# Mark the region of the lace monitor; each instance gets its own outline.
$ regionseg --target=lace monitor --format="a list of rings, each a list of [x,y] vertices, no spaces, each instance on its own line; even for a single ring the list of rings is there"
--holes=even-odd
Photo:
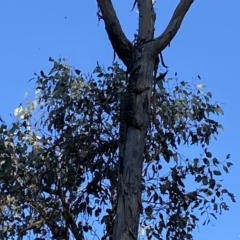
[[[120,163],[119,170],[120,174],[122,173],[123,169],[123,159],[126,136],[128,126],[131,126],[140,129],[142,128],[143,123],[140,123],[135,117],[135,107],[136,95],[141,93],[146,90],[148,90],[151,88],[148,86],[136,86],[136,84],[137,80],[141,66],[140,64],[134,71],[130,73],[129,81],[125,92],[124,92],[122,101],[120,107],[120,128],[119,149],[119,159]]]

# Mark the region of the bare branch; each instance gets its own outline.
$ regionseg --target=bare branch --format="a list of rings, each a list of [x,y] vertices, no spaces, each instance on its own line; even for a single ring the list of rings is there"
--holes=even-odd
[[[113,6],[110,0],[97,0],[97,2],[101,12],[101,17],[103,20],[105,24],[105,28],[113,48],[117,54],[118,56],[123,62],[126,66],[129,66],[129,63],[132,57],[133,47],[132,43],[128,40],[124,33],[122,29],[119,21],[116,14]]]
[[[181,0],[177,7],[176,8],[170,21],[168,25],[162,34],[158,37],[152,42],[151,43],[153,46],[153,51],[158,51],[154,54],[158,54],[161,52],[169,45],[171,41],[174,37],[178,31],[180,27],[185,16],[194,0]]]
[[[147,41],[153,39],[154,35],[154,26],[156,18],[156,15],[153,6],[152,0],[138,0],[139,18],[139,24],[138,37]]]

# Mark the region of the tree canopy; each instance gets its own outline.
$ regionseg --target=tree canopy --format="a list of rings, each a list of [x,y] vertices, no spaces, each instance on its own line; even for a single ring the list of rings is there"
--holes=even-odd
[[[36,75],[36,99],[25,104],[15,110],[16,119],[10,128],[2,122],[0,130],[1,184],[1,202],[2,236],[8,239],[34,234],[34,239],[43,239],[50,236],[54,239],[83,239],[86,234],[96,235],[96,222],[105,226],[101,237],[104,239],[112,233],[116,208],[118,169],[118,142],[119,104],[125,84],[125,71],[116,63],[106,70],[98,64],[92,76],[84,77],[80,70],[72,68],[64,60],[56,61],[50,58],[54,66],[47,75],[42,71]],[[147,133],[142,178],[142,210],[140,225],[147,230],[147,236],[162,240],[164,233],[167,239],[192,239],[191,233],[199,221],[198,210],[205,215],[204,224],[209,223],[211,218],[216,218],[216,214],[228,209],[228,205],[222,197],[227,194],[234,202],[234,196],[220,184],[218,176],[229,169],[232,164],[228,160],[220,161],[209,151],[209,144],[212,137],[216,137],[222,126],[213,119],[214,114],[223,114],[219,105],[211,103],[212,93],[203,91],[205,86],[177,80],[174,76],[158,83],[157,94],[157,122]],[[189,159],[178,152],[178,146],[183,145],[199,145],[202,149],[202,154],[193,159]],[[196,183],[196,189],[189,189],[184,185],[190,175]],[[163,174],[165,162],[172,166],[167,174]]]
[[[181,0],[177,6],[170,21],[161,35],[154,37],[156,14],[153,0],[138,0],[133,2],[133,9],[137,6],[139,19],[138,31],[131,42],[125,35],[111,1],[107,0],[97,0],[98,6],[97,16],[103,22],[115,55],[122,61],[124,67],[114,60],[113,65],[105,69],[98,63],[91,76],[87,76],[67,63],[65,59],[49,59],[53,66],[49,73],[42,69],[32,80],[36,81],[36,97],[15,109],[14,113],[15,117],[13,124],[8,127],[1,118],[0,133],[0,200],[1,204],[0,215],[1,222],[0,235],[1,239],[22,239],[28,236],[35,239],[85,239],[89,237],[93,239],[136,240],[139,236],[139,227],[145,229],[147,239],[193,239],[192,233],[200,220],[200,216],[204,214],[203,225],[208,224],[216,215],[229,208],[225,198],[226,194],[234,202],[234,195],[221,185],[221,175],[228,172],[232,164],[229,160],[230,154],[220,161],[211,151],[210,142],[223,127],[215,118],[224,112],[218,103],[213,103],[211,92],[207,92],[198,75],[193,82],[182,81],[176,76],[168,76],[162,53],[176,35],[194,0]],[[199,152],[192,158],[182,150],[195,146]],[[194,189],[188,185],[188,180],[195,183]]]

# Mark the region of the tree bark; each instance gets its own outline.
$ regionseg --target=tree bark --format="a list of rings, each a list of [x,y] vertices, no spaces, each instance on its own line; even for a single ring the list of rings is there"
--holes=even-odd
[[[119,176],[119,185],[118,198],[117,211],[114,226],[113,239],[129,239],[127,240],[137,239],[138,234],[139,220],[140,214],[142,211],[141,197],[142,171],[143,158],[145,143],[145,139],[147,128],[149,121],[149,115],[151,91],[146,91],[136,96],[136,118],[143,123],[143,128],[142,130],[129,126],[127,131],[124,156],[123,161],[123,171],[122,176]],[[149,83],[151,87],[152,74],[154,67],[155,57],[149,58],[150,49],[146,49],[143,55],[145,56],[142,60],[141,67],[137,84],[142,84]]]
[[[119,177],[119,189],[117,199],[117,210],[114,225],[114,229],[112,239],[117,240],[137,240],[138,236],[139,220],[142,210],[141,197],[142,191],[141,187],[142,181],[142,169],[144,157],[145,138],[150,117],[149,115],[151,106],[151,98],[153,75],[155,67],[156,59],[161,52],[168,46],[180,27],[184,17],[194,0],[181,0],[176,9],[168,25],[162,34],[154,40],[154,25],[156,17],[152,3],[152,0],[138,0],[137,3],[139,11],[139,26],[137,40],[134,46],[127,38],[123,32],[120,24],[110,0],[97,0],[105,25],[106,30],[112,45],[116,53],[128,69],[130,66],[132,59],[140,64],[141,66],[136,85],[137,87],[142,85],[150,87],[150,91],[145,91],[140,94],[136,95],[136,100],[134,109],[136,109],[135,114],[136,119],[142,122],[144,127],[140,130],[129,125],[127,129],[123,160],[123,170]],[[141,59],[136,59],[136,49],[141,54]],[[142,44],[138,45],[139,41]]]

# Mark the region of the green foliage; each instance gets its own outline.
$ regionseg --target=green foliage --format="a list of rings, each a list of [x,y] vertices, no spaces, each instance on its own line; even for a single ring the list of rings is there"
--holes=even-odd
[[[223,201],[223,195],[226,194],[235,202],[234,196],[225,189],[222,189],[222,185],[218,183],[216,177],[222,174],[220,168],[221,164],[223,169],[227,174],[229,167],[233,164],[225,161],[219,162],[207,148],[212,137],[216,138],[219,129],[223,129],[223,126],[210,117],[224,113],[218,104],[211,104],[212,93],[203,93],[204,85],[200,84],[196,88],[188,83],[183,81],[179,83],[173,84],[173,79],[169,79],[165,84],[161,83],[157,95],[158,99],[157,104],[157,123],[148,134],[147,138],[145,155],[147,162],[144,173],[146,197],[143,201],[147,207],[152,209],[152,216],[144,216],[142,222],[143,226],[152,226],[148,230],[148,234],[160,240],[164,227],[166,230],[166,235],[167,239],[192,239],[191,232],[196,226],[199,219],[191,212],[195,209],[201,210],[201,214],[206,213],[207,217],[203,224],[211,222],[209,216],[216,218],[215,213],[221,213],[223,209],[228,210],[227,204]],[[192,160],[182,156],[178,151],[178,147],[186,144],[189,148],[193,145],[199,145],[203,151],[201,158],[196,158]],[[161,158],[158,154],[162,155],[163,159],[169,164],[172,159],[175,165],[171,169],[171,173],[163,177],[159,170],[163,169]],[[191,191],[186,187],[184,182],[188,179],[194,179],[198,186],[195,190]],[[172,83],[171,89],[167,91],[166,87],[168,82]],[[163,211],[165,214],[165,221],[162,216]],[[162,210],[159,216],[159,209]],[[151,171],[151,177],[148,176]]]
[[[0,134],[0,200],[1,204],[0,215],[4,220],[1,234],[9,239],[20,238],[30,233],[34,235],[34,239],[52,238],[58,240],[60,236],[66,239],[72,236],[76,239],[83,239],[86,234],[96,235],[93,222],[97,222],[105,225],[104,239],[111,234],[115,212],[118,177],[118,143],[119,101],[125,86],[125,73],[117,63],[105,70],[98,65],[94,71],[95,79],[91,76],[83,76],[80,70],[74,69],[62,60],[56,61],[50,58],[54,66],[47,75],[42,71],[36,77],[36,99],[15,110],[16,120],[9,129],[1,119]],[[204,85],[194,86],[186,82],[174,82],[173,78],[159,84],[157,95],[157,123],[149,130],[146,140],[145,161],[143,171],[143,186],[142,201],[144,210],[141,220],[141,226],[147,229],[148,238],[163,239],[164,233],[168,239],[192,239],[191,233],[199,220],[198,213],[207,214],[203,224],[210,223],[210,217],[216,218],[216,214],[229,209],[222,196],[227,195],[235,202],[234,195],[222,187],[217,177],[228,171],[232,163],[227,161],[229,154],[224,162],[219,160],[208,150],[211,137],[215,137],[223,127],[211,117],[223,113],[219,105],[211,103],[212,94],[203,92]],[[181,155],[178,151],[180,145],[200,145],[203,153],[191,160]],[[197,187],[190,191],[185,185],[190,176],[195,180]],[[173,165],[169,174],[163,175],[163,160]],[[171,90],[166,88],[171,83]]]

